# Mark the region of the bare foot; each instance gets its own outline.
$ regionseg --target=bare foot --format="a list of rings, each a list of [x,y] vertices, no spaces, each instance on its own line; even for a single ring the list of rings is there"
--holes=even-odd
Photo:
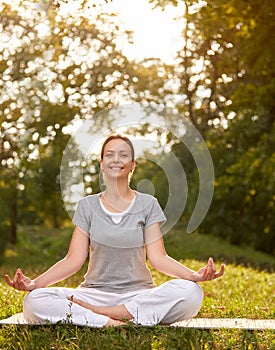
[[[118,320],[117,320],[110,318],[106,325],[104,326],[108,327],[111,326],[115,326],[126,325],[126,323],[122,321]]]

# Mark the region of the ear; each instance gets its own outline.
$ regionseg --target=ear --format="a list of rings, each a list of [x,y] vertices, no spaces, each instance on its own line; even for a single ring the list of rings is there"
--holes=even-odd
[[[132,162],[132,172],[134,172],[136,166],[136,162],[134,159]]]

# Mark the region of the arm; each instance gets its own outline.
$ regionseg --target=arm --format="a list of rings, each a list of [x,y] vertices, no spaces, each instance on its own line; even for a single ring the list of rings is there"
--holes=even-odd
[[[158,223],[151,226],[145,230],[145,240],[147,255],[149,261],[153,268],[167,275],[178,278],[189,280],[196,282],[211,280],[215,279],[223,275],[224,269],[224,265],[222,264],[220,271],[216,273],[214,262],[212,258],[209,258],[207,265],[202,268],[196,272],[188,268],[174,259],[167,255],[161,233],[160,228]]]
[[[89,242],[89,238],[87,234],[77,226],[76,226],[73,234],[68,252],[66,256],[51,267],[45,272],[33,280],[32,280],[22,274],[21,268],[17,270],[12,282],[8,275],[5,276],[7,283],[14,288],[19,290],[26,291],[30,291],[34,289],[48,286],[63,280],[67,278],[75,273],[81,268],[85,261],[87,257],[88,253]]]

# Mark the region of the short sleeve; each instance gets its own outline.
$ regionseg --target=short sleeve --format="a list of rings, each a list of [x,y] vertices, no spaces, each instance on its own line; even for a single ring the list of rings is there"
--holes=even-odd
[[[159,204],[156,198],[153,197],[151,205],[149,209],[149,211],[145,224],[145,228],[147,228],[152,225],[156,223],[159,223],[161,227],[167,220],[164,214],[162,209]]]
[[[90,207],[90,203],[84,198],[78,202],[77,208],[74,214],[73,219],[73,223],[81,228],[88,233],[90,229],[91,225],[92,213],[92,211]]]

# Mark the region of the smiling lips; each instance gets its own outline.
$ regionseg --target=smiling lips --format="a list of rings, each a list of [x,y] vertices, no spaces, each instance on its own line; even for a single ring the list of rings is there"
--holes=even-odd
[[[110,169],[115,170],[121,170],[124,168],[120,166],[111,166]]]

